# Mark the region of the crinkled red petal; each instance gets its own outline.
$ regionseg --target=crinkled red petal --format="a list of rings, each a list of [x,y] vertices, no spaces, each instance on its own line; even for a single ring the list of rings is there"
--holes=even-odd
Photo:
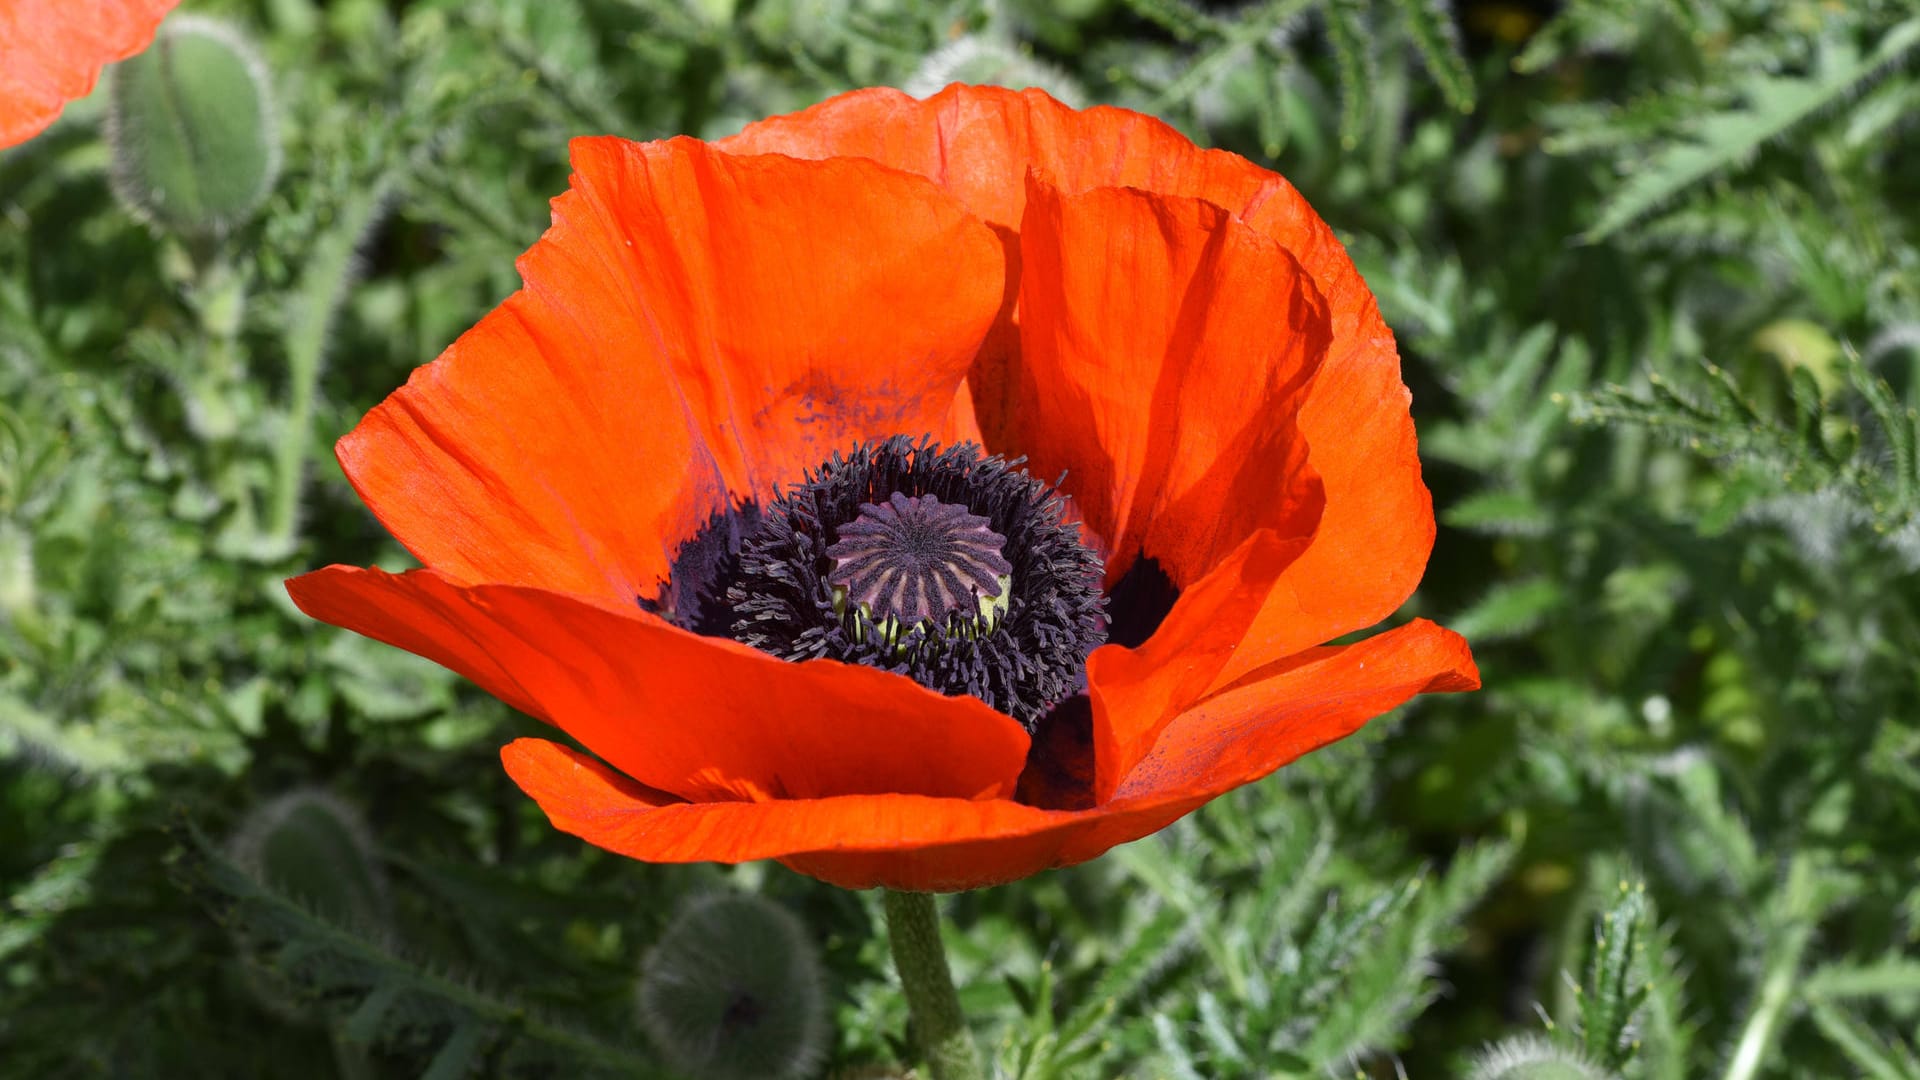
[[[1212,682],[1221,687],[1276,659],[1380,621],[1411,595],[1425,567],[1435,533],[1430,497],[1423,483],[1394,341],[1369,290],[1331,230],[1286,179],[1228,152],[1204,150],[1158,119],[1111,107],[1074,110],[1037,91],[955,85],[921,101],[889,88],[854,91],[795,114],[763,120],[717,145],[734,153],[780,153],[809,158],[862,157],[930,177],[992,225],[1016,230],[1026,213],[1028,171],[1065,193],[1117,186],[1205,200],[1225,209],[1287,250],[1310,275],[1328,306],[1334,338],[1298,419],[1323,486],[1327,503],[1312,545],[1280,575],[1236,651]],[[1019,413],[1020,357],[1004,330],[970,376],[980,425],[992,449],[1008,448],[1008,424]]]
[[[1098,800],[1107,798],[1171,719],[1204,693],[1238,646],[1281,573],[1308,547],[1326,502],[1297,419],[1331,337],[1326,306],[1301,266],[1275,242],[1208,202],[1114,187],[1068,195],[1032,177],[1021,230],[1020,377],[1004,436],[1043,476],[1065,475],[1079,512],[1109,550],[1108,581],[1118,580],[1137,558],[1154,558],[1184,591],[1156,634],[1138,649],[1107,646],[1089,659]]]
[[[1153,833],[1225,791],[1265,776],[1301,755],[1337,739],[1418,693],[1470,689],[1479,682],[1465,644],[1457,635],[1422,620],[1350,646],[1317,650],[1284,669],[1264,673],[1178,718],[1112,802],[1084,811],[1043,810],[1004,799],[973,800],[885,794],[762,802],[666,803],[593,759],[541,739],[521,739],[502,749],[503,762],[513,779],[542,806],[556,827],[620,854],[651,862],[744,861],[775,857],[794,869],[844,887],[955,891],[1003,883],[1096,857],[1116,845]]]
[[[179,0],[11,0],[0,4],[0,148],[16,145],[35,136],[51,124],[68,102],[85,96],[94,89],[103,66],[137,54],[150,44],[162,19],[175,7]]]
[[[733,642],[694,635],[636,610],[609,609],[593,600],[521,586],[460,584],[430,570],[398,574],[335,566],[294,578],[287,587],[307,614],[431,659],[466,676],[511,705],[561,728],[624,773],[648,787],[691,800],[766,801],[903,791],[964,800],[1011,796],[1027,753],[1029,738],[1017,722],[970,697],[944,697],[896,674],[825,660],[791,663]]]
[[[732,499],[760,499],[859,440],[907,433],[972,434],[971,420],[954,414],[955,393],[1001,303],[1004,273],[999,243],[988,229],[927,181],[861,161],[806,163],[782,157],[733,157],[686,138],[651,144],[596,137],[574,141],[572,189],[554,201],[554,225],[518,264],[526,285],[377,408],[338,444],[342,467],[381,522],[425,564],[463,581],[524,584],[625,604],[656,591],[679,545]]]

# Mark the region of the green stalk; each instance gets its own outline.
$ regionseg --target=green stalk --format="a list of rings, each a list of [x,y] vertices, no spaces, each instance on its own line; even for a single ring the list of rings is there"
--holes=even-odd
[[[391,175],[384,175],[351,197],[339,210],[336,225],[313,246],[299,284],[285,330],[288,393],[285,424],[275,448],[272,490],[269,497],[263,550],[268,558],[284,558],[294,547],[303,485],[309,455],[318,384],[332,318],[346,299],[358,271],[356,252],[384,212],[395,181]]]
[[[1781,1021],[1792,999],[1794,986],[1799,978],[1805,950],[1812,937],[1817,914],[1810,894],[1813,890],[1812,871],[1805,857],[1796,857],[1790,866],[1784,889],[1789,922],[1780,935],[1780,944],[1771,957],[1763,976],[1755,1002],[1723,1080],[1753,1080],[1776,1040]]]
[[[940,935],[939,918],[932,894],[886,890],[884,900],[892,953],[901,978],[914,1028],[935,1080],[981,1080],[985,1076],[978,1051],[966,1027]]]

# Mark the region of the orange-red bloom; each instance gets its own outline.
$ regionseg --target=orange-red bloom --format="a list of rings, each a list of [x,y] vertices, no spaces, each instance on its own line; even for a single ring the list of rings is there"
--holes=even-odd
[[[1075,112],[1041,93],[955,86],[923,102],[888,89],[854,92],[719,142],[577,139],[572,188],[553,202],[553,227],[518,264],[526,285],[341,439],[338,457],[363,499],[427,568],[400,575],[335,566],[290,581],[293,599],[311,615],[432,658],[572,736],[594,756],[536,738],[503,749],[505,767],[559,828],[636,859],[666,862],[768,858],[844,886],[950,890],[990,885],[1094,858],[1342,736],[1420,692],[1473,689],[1479,680],[1464,640],[1420,619],[1348,646],[1322,644],[1390,615],[1418,584],[1435,529],[1393,341],[1363,281],[1328,228],[1287,181],[1229,153],[1201,150],[1157,120],[1111,107]],[[1097,648],[1085,664],[1086,691],[1029,733],[973,697],[940,695],[896,673],[823,659],[789,663],[728,639],[700,636],[643,610],[689,539],[737,500],[761,501],[857,441],[923,433],[1029,459],[1032,475],[1061,484],[1114,585],[1151,559],[1178,595],[1147,639]]]
[[[50,125],[68,101],[83,97],[93,89],[103,66],[141,52],[151,41],[160,22],[179,0],[6,0],[0,4],[0,149],[26,141]]]

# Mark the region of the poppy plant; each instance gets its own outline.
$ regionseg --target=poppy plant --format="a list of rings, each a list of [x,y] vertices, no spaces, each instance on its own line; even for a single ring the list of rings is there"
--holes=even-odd
[[[93,4],[74,0],[8,0],[0,5],[0,148],[19,144],[43,131],[69,102],[91,92],[104,66],[141,52],[152,40],[161,20],[179,0],[102,0]]]
[[[1232,154],[1200,149],[1158,120],[1117,108],[1071,109],[1039,92],[955,86],[922,101],[885,88],[853,92],[719,141],[578,138],[551,228],[518,263],[525,285],[340,439],[337,456],[360,497],[425,567],[402,574],[334,565],[291,580],[292,599],[311,616],[437,660],[579,743],[520,738],[501,752],[507,772],[559,828],[612,851],[651,862],[776,860],[830,883],[926,892],[984,887],[1094,858],[1338,738],[1421,692],[1472,690],[1479,680],[1464,640],[1420,619],[1343,646],[1325,643],[1388,617],[1417,586],[1435,534],[1393,340],[1368,289],[1328,227],[1284,179]]]

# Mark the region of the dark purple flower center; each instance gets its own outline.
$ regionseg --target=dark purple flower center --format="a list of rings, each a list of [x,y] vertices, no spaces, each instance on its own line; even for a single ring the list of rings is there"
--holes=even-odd
[[[860,504],[857,518],[840,526],[837,541],[825,550],[833,565],[826,580],[849,605],[861,606],[874,622],[912,628],[926,623],[945,624],[951,616],[995,622],[1004,610],[1013,567],[1004,554],[1006,537],[994,531],[986,517],[969,512],[964,505],[944,502],[933,495],[909,496],[896,490],[885,502]]]
[[[723,509],[679,549],[671,578],[640,605],[695,632],[731,638],[788,660],[828,658],[895,671],[945,694],[969,694],[1032,727],[1056,705],[1084,689],[1085,657],[1108,637],[1102,559],[1082,541],[1078,524],[1068,521],[1064,497],[1013,461],[983,453],[977,445],[942,446],[897,436],[855,447],[789,483],[765,504],[743,503]]]

